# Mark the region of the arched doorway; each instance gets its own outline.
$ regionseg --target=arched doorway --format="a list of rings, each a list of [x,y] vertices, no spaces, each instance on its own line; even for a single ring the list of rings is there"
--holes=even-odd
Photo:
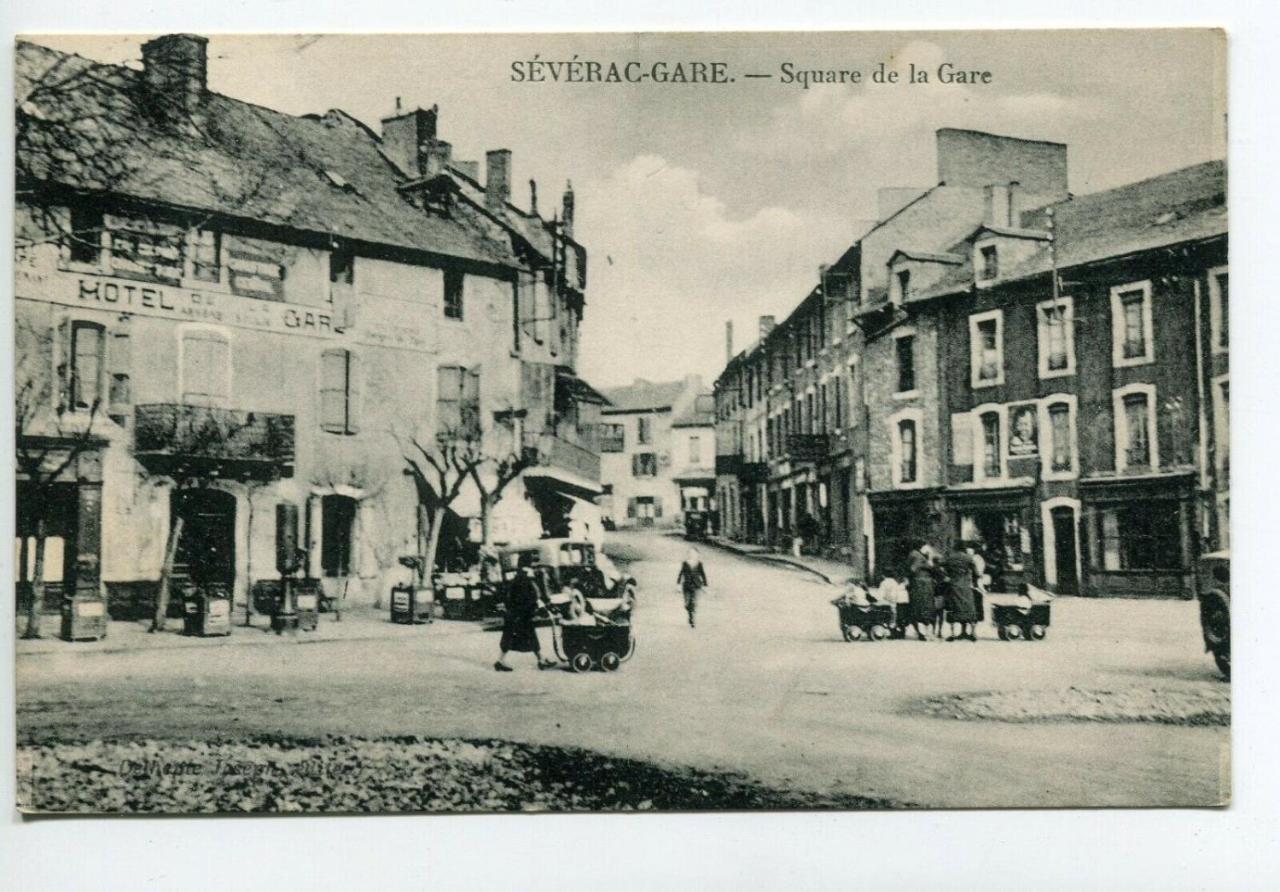
[[[182,518],[183,526],[175,554],[174,576],[187,578],[197,583],[222,583],[233,586],[235,577],[235,533],[236,501],[233,495],[221,490],[209,489],[175,490],[171,496],[171,517],[173,521]]]

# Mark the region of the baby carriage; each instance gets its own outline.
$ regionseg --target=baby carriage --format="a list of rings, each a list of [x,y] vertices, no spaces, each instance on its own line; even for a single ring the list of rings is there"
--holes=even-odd
[[[595,668],[610,672],[618,670],[621,664],[634,656],[636,644],[629,621],[609,621],[598,615],[587,621],[575,621],[557,622],[559,636],[553,631],[553,644],[560,659],[568,663],[575,672],[585,672]]]
[[[1045,638],[1050,624],[1050,605],[1046,603],[1031,603],[1027,604],[996,604],[991,607],[992,620],[997,628],[998,637],[1002,640],[1041,640]]]
[[[832,601],[838,609],[841,632],[844,640],[850,642],[864,638],[877,641],[887,638],[894,623],[894,606],[887,603],[859,604],[847,598],[843,598]]]

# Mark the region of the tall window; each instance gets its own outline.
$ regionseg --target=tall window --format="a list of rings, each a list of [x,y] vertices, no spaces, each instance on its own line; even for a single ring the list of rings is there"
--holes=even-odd
[[[437,431],[443,435],[454,435],[469,439],[477,438],[481,434],[480,414],[479,371],[457,366],[440,366],[438,370]]]
[[[339,495],[328,495],[321,498],[321,566],[324,577],[343,577],[351,575],[352,567],[353,538],[357,504],[353,498]]]
[[[699,436],[694,435],[689,437],[688,444],[688,460],[691,465],[695,465],[700,461],[701,455],[701,440]]]
[[[102,387],[104,364],[105,331],[102,325],[90,322],[77,321],[72,324],[70,349],[72,357],[70,382],[70,394],[72,407],[77,410],[90,409],[102,399]]]
[[[632,455],[632,469],[633,477],[641,478],[650,477],[656,477],[657,473],[657,458],[655,454],[650,452],[636,453]]]
[[[1050,470],[1057,472],[1071,471],[1073,465],[1073,448],[1070,419],[1070,406],[1065,403],[1057,403],[1050,406],[1048,410],[1051,443]]]
[[[443,311],[446,318],[460,320],[464,319],[464,274],[460,271],[449,269],[444,271],[444,296]]]
[[[914,420],[904,420],[899,422],[898,426],[900,450],[899,461],[899,483],[914,483],[917,478],[917,459],[916,424]]]
[[[637,440],[640,445],[648,445],[652,443],[653,436],[652,425],[652,419],[645,417],[641,417],[637,419]]]
[[[1038,321],[1039,376],[1043,378],[1074,374],[1073,299],[1064,297],[1055,302],[1051,300],[1037,306]]]
[[[1153,361],[1151,287],[1149,281],[1113,288],[1111,294],[1113,341],[1113,366],[1137,365]]]
[[[1229,281],[1227,267],[1210,270],[1209,278],[1212,348],[1214,352],[1226,352],[1229,348]]]
[[[897,378],[897,392],[903,393],[915,390],[916,385],[914,355],[914,335],[904,335],[896,338]]]
[[[985,280],[991,280],[997,278],[999,273],[998,254],[996,245],[989,245],[980,248],[981,262],[981,277]]]
[[[971,383],[973,387],[980,387],[1001,384],[1004,378],[1003,368],[1002,319],[1001,310],[970,316],[971,362]]]
[[[1126,432],[1124,458],[1126,467],[1150,467],[1151,459],[1148,398],[1146,394],[1135,393],[1124,396],[1123,401],[1124,423]]]
[[[223,406],[229,401],[231,370],[230,345],[225,335],[212,330],[196,329],[184,333],[182,337],[182,352],[181,375],[182,401],[188,405]]]
[[[1002,463],[1001,423],[999,414],[995,412],[987,412],[982,415],[980,420],[983,443],[983,473],[986,478],[998,478],[1002,476]]]
[[[356,390],[357,357],[349,351],[341,349],[325,350],[321,356],[320,387],[320,424],[322,429],[331,433],[349,435],[357,433]]]
[[[600,425],[600,443],[602,452],[615,453],[623,452],[625,448],[625,428],[623,424],[605,423]]]
[[[68,248],[70,261],[87,264],[98,264],[101,259],[102,234],[104,230],[104,215],[100,208],[82,205],[73,205],[70,209],[70,235]]]

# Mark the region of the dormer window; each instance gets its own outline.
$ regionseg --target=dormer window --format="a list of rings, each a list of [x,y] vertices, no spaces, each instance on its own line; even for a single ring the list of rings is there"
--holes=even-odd
[[[897,303],[903,303],[908,298],[910,283],[910,270],[905,269],[896,272],[896,291]]]
[[[999,273],[998,250],[995,245],[986,245],[979,248],[981,277],[984,281],[988,281],[996,279]]]

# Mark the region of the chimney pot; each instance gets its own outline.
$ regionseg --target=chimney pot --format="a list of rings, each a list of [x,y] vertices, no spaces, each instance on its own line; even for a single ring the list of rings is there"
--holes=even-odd
[[[511,151],[506,149],[497,149],[486,152],[486,179],[485,183],[486,203],[490,208],[499,208],[506,204],[510,198],[512,155]]]
[[[574,232],[575,210],[576,201],[571,181],[566,180],[566,188],[562,198],[562,212],[563,230],[566,237],[573,238]]]
[[[143,44],[141,48],[143,63],[143,81],[155,107],[164,110],[179,111],[187,115],[195,115],[202,105],[207,88],[207,38],[189,34],[170,34],[155,38]]]

